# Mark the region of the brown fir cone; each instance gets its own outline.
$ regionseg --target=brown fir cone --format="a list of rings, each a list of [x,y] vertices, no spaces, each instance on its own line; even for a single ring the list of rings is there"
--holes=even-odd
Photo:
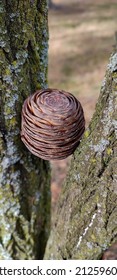
[[[31,96],[26,99],[23,106],[22,111],[21,139],[29,150],[35,155],[46,160],[57,159],[63,159],[72,154],[78,145],[85,129],[85,122],[83,110],[81,105],[79,101],[71,94],[67,92],[61,90],[53,89],[46,89],[37,91]]]
[[[117,243],[113,243],[115,244],[111,244],[113,245],[109,247],[104,253],[102,257],[102,260],[117,260]]]

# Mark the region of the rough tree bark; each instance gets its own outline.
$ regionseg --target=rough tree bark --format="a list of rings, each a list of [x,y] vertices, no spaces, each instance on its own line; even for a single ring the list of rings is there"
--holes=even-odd
[[[56,211],[52,230],[47,245],[44,259],[100,259],[104,250],[111,244],[117,241],[117,120],[117,51],[115,50],[110,59],[98,102],[96,106],[96,110],[89,126],[79,147],[75,152],[71,162],[71,166],[61,193]]]
[[[1,114],[0,141],[0,155],[1,159],[0,170],[0,259],[41,259],[43,255],[50,228],[50,192],[49,188],[50,178],[50,172],[48,163],[32,155],[24,146],[20,139],[20,126],[21,110],[23,102],[26,97],[37,89],[46,87],[48,37],[47,14],[47,0],[40,1],[38,0],[8,0],[2,0],[0,9],[1,21],[0,25],[2,33],[1,48],[1,57],[0,61],[1,65],[1,87],[2,89],[0,97]]]

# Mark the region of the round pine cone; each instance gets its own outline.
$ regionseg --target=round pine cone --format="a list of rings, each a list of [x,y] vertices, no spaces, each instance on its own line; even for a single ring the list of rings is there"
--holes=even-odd
[[[79,101],[71,94],[67,92],[61,90],[53,89],[46,89],[37,91],[31,96],[26,99],[23,105],[22,112],[22,117],[21,138],[24,143],[29,150],[35,155],[46,160],[63,159],[72,154],[78,145],[83,133],[85,129],[85,122],[83,110],[81,105]]]

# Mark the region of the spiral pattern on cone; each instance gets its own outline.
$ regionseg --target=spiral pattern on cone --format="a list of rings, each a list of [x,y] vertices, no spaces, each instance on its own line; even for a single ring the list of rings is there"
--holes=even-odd
[[[61,90],[53,89],[46,89],[37,91],[31,96],[27,98],[24,102],[22,110],[22,117],[21,138],[24,143],[29,150],[35,155],[46,160],[63,159],[72,154],[78,145],[83,133],[85,129],[85,122],[83,110],[81,105],[79,101],[71,94],[67,92]]]

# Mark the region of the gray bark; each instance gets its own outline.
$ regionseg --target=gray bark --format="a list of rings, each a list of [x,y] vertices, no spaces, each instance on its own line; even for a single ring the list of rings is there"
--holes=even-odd
[[[48,163],[32,155],[25,147],[21,141],[20,136],[21,111],[23,102],[25,98],[36,90],[47,86],[47,58],[48,42],[47,1],[31,0],[22,1],[17,0],[1,1],[0,13],[1,21],[0,25],[2,33],[1,46],[0,52],[1,56],[0,62],[1,66],[1,87],[0,104],[1,108],[0,119],[1,123],[0,130],[0,259],[39,259],[43,257],[44,252],[50,228],[50,171]]]
[[[102,86],[100,96],[96,106],[96,110],[89,126],[85,133],[80,145],[75,152],[71,162],[71,166],[69,171],[59,199],[49,240],[48,241],[44,259],[100,259],[104,250],[108,248],[112,243],[117,242],[117,51],[115,50],[110,59]]]

